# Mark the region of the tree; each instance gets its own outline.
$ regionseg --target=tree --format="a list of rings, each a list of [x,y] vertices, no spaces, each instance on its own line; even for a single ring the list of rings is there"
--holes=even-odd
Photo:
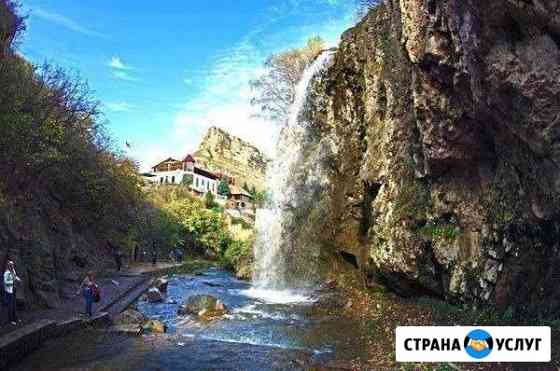
[[[215,207],[215,201],[214,196],[211,192],[207,192],[204,197],[205,202],[205,206],[207,209],[211,209]]]
[[[270,56],[265,63],[266,73],[259,78],[251,81],[251,87],[256,94],[251,103],[259,108],[262,116],[278,121],[284,121],[288,116],[290,107],[293,103],[295,99],[296,87],[306,68],[309,66],[325,47],[324,41],[319,37],[313,37],[309,39],[304,47],[291,49],[281,53]]]
[[[19,7],[19,3],[9,0],[0,0],[0,57],[11,51],[14,43],[25,29],[25,18],[19,15],[17,11]]]
[[[252,200],[256,200],[257,196],[257,191],[254,185],[253,185],[250,191],[248,192],[250,193],[252,198],[254,199]]]
[[[218,194],[229,198],[231,195],[231,191],[228,182],[224,179],[222,179],[218,185]]]
[[[184,176],[182,180],[182,185],[185,186],[191,186],[193,183],[193,179],[194,181],[193,175],[189,174],[188,174]]]

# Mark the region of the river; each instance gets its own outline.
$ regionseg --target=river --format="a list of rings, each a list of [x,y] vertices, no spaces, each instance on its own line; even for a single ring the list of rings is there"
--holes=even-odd
[[[320,293],[259,290],[223,271],[211,269],[198,275],[179,275],[171,278],[165,302],[153,304],[140,300],[136,307],[151,319],[159,319],[168,325],[168,333],[160,335],[145,335],[138,337],[118,335],[99,330],[81,332],[48,342],[21,363],[14,370],[143,370],[289,370],[308,369],[312,366],[342,364],[349,365],[351,360],[365,358],[365,345],[360,343],[363,331],[357,323],[340,315],[326,314],[314,301],[320,298]],[[222,319],[208,323],[189,316],[177,316],[177,307],[189,297],[198,294],[208,294],[216,296],[227,305],[231,313]]]

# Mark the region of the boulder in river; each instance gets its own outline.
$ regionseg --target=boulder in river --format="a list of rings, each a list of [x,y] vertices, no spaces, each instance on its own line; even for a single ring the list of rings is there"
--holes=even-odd
[[[163,295],[160,290],[155,287],[152,287],[147,291],[146,296],[147,300],[152,303],[159,302],[163,301]]]
[[[142,334],[143,332],[143,326],[138,324],[118,324],[109,328],[108,332],[114,333],[131,336],[138,336]]]
[[[211,282],[209,281],[202,281],[202,283],[208,286],[213,287],[223,287],[223,284]]]
[[[218,299],[210,295],[195,295],[188,298],[186,302],[179,308],[178,313],[180,315],[185,315],[189,314],[196,315],[204,319],[213,319],[222,316],[228,312],[227,306]]]
[[[158,278],[154,283],[154,287],[158,289],[161,292],[167,292],[168,282],[167,278],[165,277],[160,277],[162,278]]]
[[[159,334],[164,333],[167,331],[167,327],[163,322],[155,320],[148,320],[143,326],[143,331],[146,333],[157,333]]]
[[[140,312],[136,310],[132,309],[127,309],[116,317],[113,322],[117,325],[142,325],[146,321],[146,317]]]

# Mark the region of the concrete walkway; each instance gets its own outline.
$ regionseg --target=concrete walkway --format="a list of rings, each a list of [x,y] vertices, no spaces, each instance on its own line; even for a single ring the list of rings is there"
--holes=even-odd
[[[147,278],[150,274],[164,271],[182,265],[174,263],[162,262],[154,265],[147,263],[138,263],[124,269],[120,272],[114,272],[108,275],[106,273],[103,278],[98,278],[96,283],[100,286],[101,292],[101,301],[94,304],[94,314],[103,311],[116,301],[145,282]],[[16,326],[5,324],[0,327],[0,337],[23,326],[39,320],[43,320],[64,321],[84,315],[85,309],[85,302],[82,295],[76,295],[79,283],[65,283],[62,292],[62,302],[57,308],[47,309],[41,309],[26,311],[18,311],[18,318],[23,321]]]
[[[83,315],[85,309],[84,298],[80,295],[76,295],[77,286],[69,284],[65,288],[64,299],[58,308],[22,312],[18,314],[22,322],[16,326],[8,325],[0,327],[0,370],[11,362],[18,360],[38,347],[46,340],[88,325],[93,326],[109,323],[112,317],[123,311],[149,288],[151,281],[151,276],[181,266],[181,264],[161,262],[155,265],[141,263],[128,267],[121,272],[116,272],[96,281],[101,290],[102,300],[94,306],[94,317],[90,320]]]

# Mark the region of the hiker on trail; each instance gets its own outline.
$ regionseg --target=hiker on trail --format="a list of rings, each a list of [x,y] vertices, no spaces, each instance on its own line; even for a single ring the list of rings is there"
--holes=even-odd
[[[16,301],[15,282],[21,282],[21,279],[17,275],[15,269],[15,262],[8,260],[6,266],[4,274],[4,282],[5,298],[6,304],[8,308],[8,312],[9,320],[12,325],[17,325],[17,323],[22,321],[18,321],[16,311]]]
[[[119,272],[120,272],[122,265],[122,256],[120,250],[117,246],[115,246],[109,241],[107,241],[107,245],[108,245],[111,251],[116,264],[117,270]]]
[[[76,295],[80,295],[80,292],[84,296],[85,302],[85,313],[91,318],[93,314],[93,303],[95,299],[97,289],[97,285],[95,283],[95,279],[93,271],[89,271],[86,276],[82,282],[78,291]]]
[[[133,260],[134,262],[138,261],[138,258],[139,248],[137,244],[135,244],[133,250]]]
[[[115,258],[117,267],[117,271],[120,272],[122,265],[122,255],[120,251],[121,250],[117,250]]]
[[[153,242],[152,249],[152,265],[155,266],[157,262],[157,251],[155,242]]]

